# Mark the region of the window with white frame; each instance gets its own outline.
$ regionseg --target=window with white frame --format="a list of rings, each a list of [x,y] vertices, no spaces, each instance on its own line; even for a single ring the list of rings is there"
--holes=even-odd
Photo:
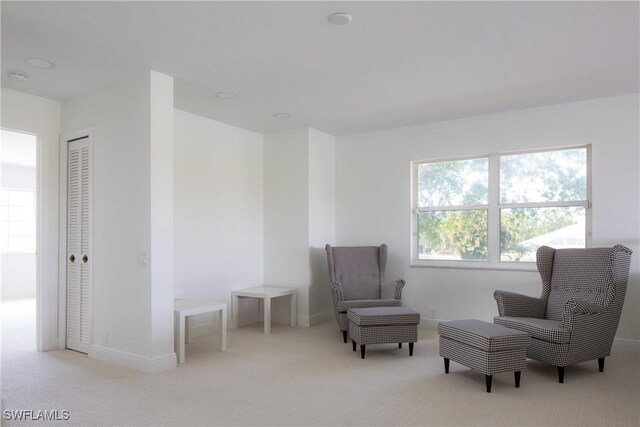
[[[413,228],[412,251],[413,265],[500,268],[531,268],[537,247],[545,245],[557,248],[588,247],[588,229],[590,223],[589,146],[539,151],[493,154],[469,158],[413,162]]]
[[[36,135],[5,129],[0,129],[0,180],[1,184],[0,193],[0,253],[36,253],[36,224],[35,220],[36,202]]]

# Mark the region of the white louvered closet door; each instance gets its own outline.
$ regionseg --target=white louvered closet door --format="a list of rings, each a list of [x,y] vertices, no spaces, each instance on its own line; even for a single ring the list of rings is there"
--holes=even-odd
[[[70,141],[68,146],[67,221],[67,334],[67,348],[85,353],[89,352],[91,327],[91,301],[90,297],[91,287],[91,267],[92,263],[91,254],[92,232],[91,221],[92,217],[91,206],[92,178],[91,143],[89,137]]]

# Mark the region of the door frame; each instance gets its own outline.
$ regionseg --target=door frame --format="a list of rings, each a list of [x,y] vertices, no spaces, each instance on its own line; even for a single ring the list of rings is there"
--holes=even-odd
[[[59,144],[60,161],[59,188],[59,261],[59,298],[58,345],[60,349],[66,349],[66,343],[67,327],[66,323],[67,305],[66,301],[67,297],[67,219],[68,163],[68,142],[81,138],[88,138],[91,149],[90,165],[91,175],[89,194],[90,192],[89,204],[92,217],[93,217],[93,176],[94,172],[93,163],[94,152],[93,147],[93,129],[91,127],[61,134]],[[89,290],[89,298],[90,313],[89,320],[89,345],[93,344],[93,289]],[[91,218],[90,232],[92,237],[89,247],[89,258],[93,264],[93,218]],[[90,268],[90,283],[93,288],[93,268]]]
[[[36,141],[36,168],[36,176],[35,189],[36,195],[35,218],[36,240],[36,247],[35,254],[36,258],[35,267],[35,295],[36,305],[35,316],[36,314],[35,324],[36,350],[40,352],[47,349],[46,343],[48,339],[42,331],[46,331],[46,321],[47,317],[45,312],[47,305],[43,299],[44,295],[42,288],[41,272],[44,271],[44,258],[42,255],[42,249],[44,246],[44,240],[43,236],[45,220],[43,207],[44,197],[43,191],[44,185],[44,178],[42,172],[42,137],[34,132],[16,129],[4,126],[0,126],[2,130],[34,136]]]

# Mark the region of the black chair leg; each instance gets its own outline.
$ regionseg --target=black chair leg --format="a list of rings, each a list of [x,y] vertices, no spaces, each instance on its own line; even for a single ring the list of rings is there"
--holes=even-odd
[[[361,359],[365,359],[366,346],[364,345],[360,345],[361,355]]]
[[[515,371],[514,373],[515,383],[515,387],[518,388],[520,387],[520,385],[521,371]]]
[[[444,362],[445,372],[447,374],[449,373],[449,369],[450,361],[448,358],[444,358]]]
[[[485,375],[486,385],[486,392],[489,393],[491,392],[492,380],[492,375]]]
[[[354,352],[357,350],[357,344],[354,339],[353,341],[352,339],[352,348]]]
[[[563,383],[564,381],[564,379],[565,367],[559,367],[561,366],[557,367],[558,373],[558,377],[559,383]]]
[[[603,372],[604,370],[605,357],[603,357],[598,359],[599,371],[599,372]]]
[[[410,356],[413,356],[414,343],[412,342],[410,342],[409,345],[409,350]]]
[[[344,344],[345,343],[347,343],[347,337],[348,331],[342,331],[343,337]]]
[[[398,343],[398,348],[401,349],[402,347],[402,343]]]

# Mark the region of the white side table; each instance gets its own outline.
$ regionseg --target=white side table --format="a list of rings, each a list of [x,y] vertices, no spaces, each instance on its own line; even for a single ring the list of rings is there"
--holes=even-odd
[[[271,299],[283,296],[290,296],[290,322],[291,326],[296,326],[297,311],[296,290],[292,288],[268,287],[263,286],[236,290],[232,290],[232,324],[234,329],[239,327],[239,319],[238,302],[240,297],[256,298],[264,300],[264,334],[270,333],[271,327]]]
[[[186,319],[189,316],[212,312],[219,312],[220,346],[220,351],[226,351],[227,315],[227,304],[208,300],[188,299],[174,300],[174,345],[179,364],[184,363],[185,357],[185,349],[186,333],[185,329]]]

